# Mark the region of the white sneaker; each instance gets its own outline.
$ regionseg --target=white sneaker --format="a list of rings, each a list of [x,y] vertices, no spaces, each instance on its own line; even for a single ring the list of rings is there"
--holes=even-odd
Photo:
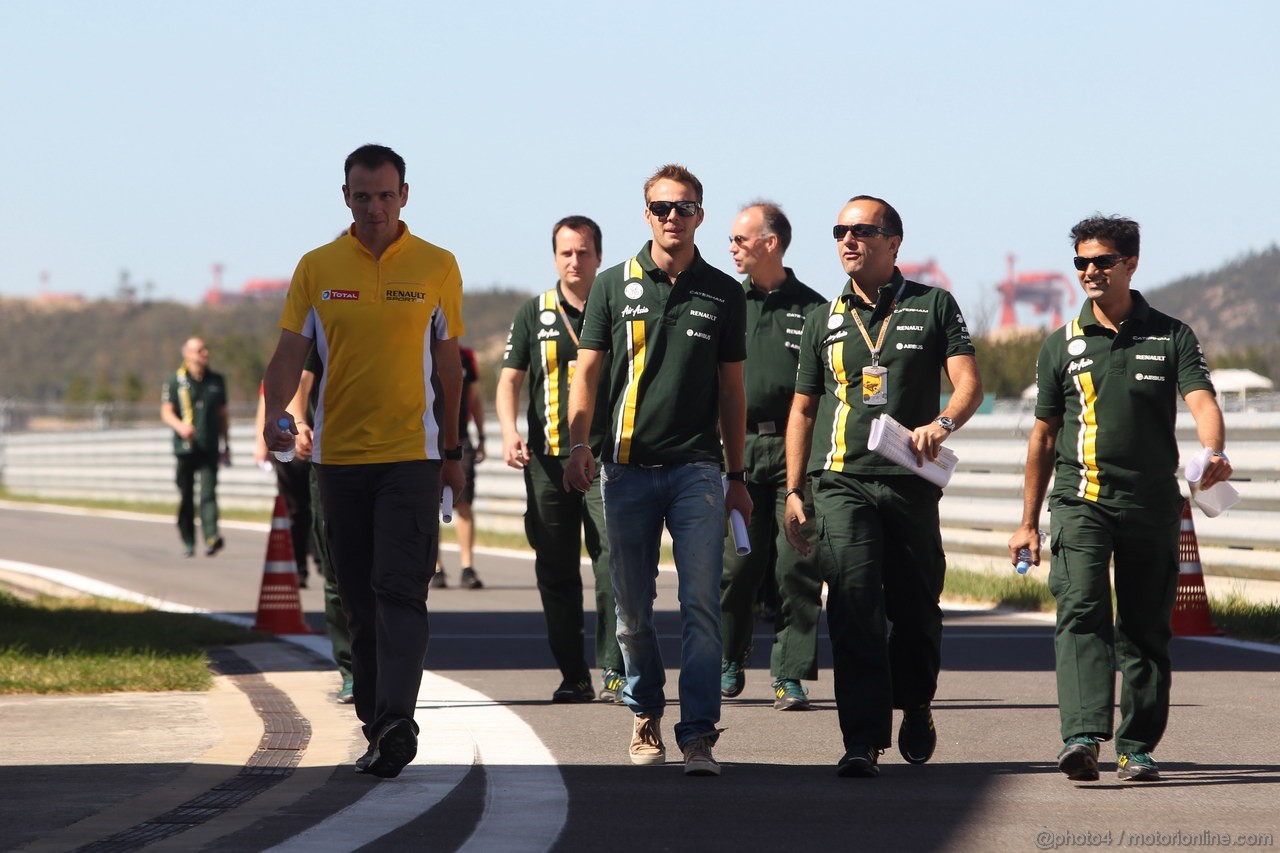
[[[714,758],[712,752],[713,737],[709,735],[704,735],[690,741],[682,747],[685,761],[684,771],[685,775],[696,776],[718,776],[722,773],[720,765]]]
[[[653,765],[665,763],[666,754],[660,731],[660,717],[653,717],[646,715],[637,715],[635,719],[633,733],[629,748],[631,762],[636,765]]]

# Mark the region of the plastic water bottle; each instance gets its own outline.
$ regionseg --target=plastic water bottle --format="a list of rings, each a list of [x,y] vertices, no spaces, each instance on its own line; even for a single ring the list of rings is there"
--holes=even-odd
[[[1018,550],[1017,555],[1016,572],[1019,574],[1026,574],[1033,564],[1031,552],[1029,548],[1024,546]],[[1044,546],[1047,536],[1043,531],[1038,531],[1041,548]]]
[[[282,463],[287,463],[293,461],[296,455],[296,441],[289,449],[281,451],[272,451],[275,458]],[[283,431],[289,431],[291,426],[290,421],[286,418],[279,418],[276,425]]]

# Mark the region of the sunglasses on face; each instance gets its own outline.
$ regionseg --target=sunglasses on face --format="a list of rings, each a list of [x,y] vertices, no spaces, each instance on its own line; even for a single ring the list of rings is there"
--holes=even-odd
[[[653,201],[648,203],[647,207],[650,213],[660,219],[667,217],[673,209],[682,217],[686,218],[695,216],[700,206],[697,201],[680,201],[676,202],[664,201]]]
[[[1098,270],[1103,271],[1108,270],[1115,266],[1128,256],[1114,254],[1104,254],[1099,256],[1089,257],[1076,256],[1073,260],[1074,265],[1077,270],[1082,272],[1086,271],[1090,264],[1094,265]]]
[[[865,239],[875,236],[882,235],[887,237],[898,236],[893,232],[875,225],[861,223],[852,225],[834,225],[832,234],[837,242],[843,240],[847,234],[851,234],[857,239]]]

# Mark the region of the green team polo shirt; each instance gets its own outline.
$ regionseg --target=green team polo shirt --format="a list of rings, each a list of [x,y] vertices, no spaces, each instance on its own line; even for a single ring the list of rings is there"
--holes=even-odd
[[[941,370],[950,356],[975,354],[959,305],[948,291],[904,280],[896,267],[891,281],[879,289],[876,306],[870,306],[852,292],[852,282],[847,282],[841,295],[828,304],[827,310],[813,313],[806,323],[801,345],[795,392],[820,396],[807,470],[879,475],[910,475],[905,469],[866,449],[872,419],[885,412],[910,430],[930,422],[937,416],[941,387]],[[885,367],[888,402],[884,405],[866,405],[862,398],[862,368],[871,365],[871,352],[848,312],[856,310],[874,343],[886,316],[892,319],[880,356],[880,365]],[[890,307],[901,286],[903,294],[890,315]]]
[[[1194,332],[1183,323],[1152,308],[1138,291],[1132,291],[1133,311],[1114,333],[1093,316],[1092,301],[1086,300],[1079,316],[1047,337],[1037,360],[1036,418],[1062,417],[1063,423],[1056,441],[1056,463],[1052,497],[1073,497],[1122,508],[1145,508],[1181,499],[1175,473],[1179,458],[1175,435],[1176,399],[1200,388],[1214,392],[1205,358]]]
[[[761,435],[784,435],[795,388],[796,370],[805,321],[809,314],[827,304],[825,297],[798,281],[790,268],[786,268],[786,280],[776,289],[769,293],[753,286],[749,277],[743,283],[746,301],[747,356],[744,371],[747,405],[748,432]]]
[[[719,407],[718,364],[745,360],[745,298],[741,284],[708,264],[696,250],[694,260],[674,283],[653,263],[650,241],[631,259],[598,275],[587,303],[580,348],[610,352],[613,360],[608,372],[609,423],[602,454],[603,460],[623,464],[662,465],[709,461],[719,463],[723,456],[717,432]]]
[[[194,425],[195,433],[188,443],[173,433],[173,446],[175,454],[204,453],[217,453],[220,434],[220,412],[227,406],[227,391],[225,381],[221,374],[206,369],[203,380],[196,380],[182,367],[168,377],[162,387],[162,402],[172,404],[177,417]]]
[[[527,372],[529,401],[527,412],[528,446],[533,453],[566,459],[570,454],[569,427],[569,394],[578,351],[574,336],[581,334],[584,314],[564,300],[562,291],[558,282],[554,287],[522,304],[517,311],[510,329],[503,358],[503,367]],[[600,453],[608,416],[608,394],[599,394],[589,442],[594,455]]]

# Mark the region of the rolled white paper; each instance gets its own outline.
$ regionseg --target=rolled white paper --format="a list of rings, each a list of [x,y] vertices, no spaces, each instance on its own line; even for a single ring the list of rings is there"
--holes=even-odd
[[[730,525],[737,555],[744,556],[750,554],[751,550],[747,529],[742,515],[736,508],[729,512]]]
[[[442,507],[441,511],[442,519],[445,523],[451,523],[452,520],[454,496],[452,486],[445,485],[442,491]]]

